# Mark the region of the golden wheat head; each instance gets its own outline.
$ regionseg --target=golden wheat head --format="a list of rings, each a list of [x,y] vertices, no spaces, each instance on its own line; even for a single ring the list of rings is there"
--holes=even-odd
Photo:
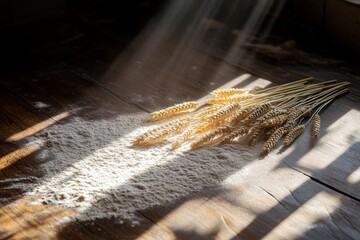
[[[273,109],[266,113],[262,116],[258,118],[258,121],[261,122],[265,121],[271,118],[275,117],[279,115],[283,115],[283,114],[287,113],[287,109],[280,109],[274,108],[276,109]]]
[[[305,129],[305,125],[300,125],[294,128],[289,132],[288,133],[284,139],[283,143],[284,143],[285,147],[286,146],[290,145],[293,141],[303,133]]]
[[[232,132],[222,140],[222,143],[229,143],[235,139],[235,138],[243,136],[247,134],[249,130],[248,128],[242,128],[238,129]]]
[[[177,133],[181,130],[188,126],[190,124],[191,118],[189,117],[182,117],[184,118],[177,119],[172,121],[168,123],[155,128],[148,131],[139,136],[133,141],[133,145],[141,145],[143,146],[156,144],[162,140],[166,137],[170,136]]]
[[[228,119],[229,126],[230,125],[235,125],[241,121],[242,120],[246,118],[255,108],[256,107],[252,106],[250,107],[246,107],[237,112]]]
[[[274,127],[276,126],[280,126],[287,120],[288,116],[287,114],[280,114],[282,115],[278,115],[265,121],[260,124],[262,126],[266,128]]]
[[[262,126],[257,126],[253,127],[250,131],[249,136],[249,141],[250,145],[253,145],[256,141],[258,138],[260,134],[264,130]]]
[[[171,107],[163,109],[159,111],[154,112],[150,114],[150,119],[151,121],[155,121],[167,118],[178,115],[184,113],[189,112],[196,109],[198,105],[198,103],[196,102],[184,102],[186,103],[177,104]]]
[[[225,104],[238,103],[247,99],[249,99],[253,97],[253,95],[249,94],[235,94],[235,95],[224,97],[218,97],[212,98],[207,101],[208,104]]]
[[[276,129],[265,143],[262,148],[262,153],[264,154],[268,154],[278,143],[282,137],[286,132],[286,131],[283,127],[279,127],[281,128]]]
[[[224,135],[230,132],[231,132],[232,128],[228,126],[224,127],[222,127],[209,133],[208,133],[201,137],[197,140],[191,143],[190,147],[192,148],[190,149],[195,149],[206,145],[212,142],[215,138],[219,138]]]
[[[321,120],[320,115],[318,114],[316,114],[313,119],[312,128],[312,134],[311,134],[313,139],[317,139],[318,138],[320,134]]]
[[[235,88],[232,88],[228,89],[221,89],[212,91],[211,94],[215,96],[216,97],[226,97],[237,94],[243,94],[245,91],[243,89]]]
[[[224,118],[225,117],[226,117],[231,113],[241,108],[240,104],[236,103],[234,103],[226,106],[225,106],[218,111],[214,113],[209,115],[206,119],[207,122],[214,122]]]
[[[256,108],[243,120],[242,121],[243,124],[249,124],[251,123],[259,117],[270,110],[272,106],[271,103],[266,103],[262,104]]]

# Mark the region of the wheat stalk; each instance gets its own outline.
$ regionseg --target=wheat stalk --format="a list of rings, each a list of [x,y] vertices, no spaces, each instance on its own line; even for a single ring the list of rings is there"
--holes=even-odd
[[[317,139],[319,137],[320,133],[321,119],[319,114],[316,114],[313,119],[312,131],[312,135],[311,133],[313,139]]]
[[[295,139],[303,133],[305,129],[305,125],[300,125],[294,128],[290,131],[288,133],[284,139],[283,143],[284,143],[285,146],[287,146],[291,144]]]
[[[234,103],[238,103],[245,100],[252,98],[254,96],[251,94],[235,94],[235,95],[223,97],[218,97],[212,98],[207,101],[208,104],[225,104]]]
[[[195,141],[191,143],[190,147],[192,148],[190,149],[195,149],[206,145],[210,143],[216,138],[218,138],[226,134],[227,133],[231,132],[232,128],[228,126],[226,126],[218,129],[206,134]]]
[[[210,105],[212,106],[205,107],[205,108],[200,110],[197,115],[196,117],[202,120],[209,116],[210,115],[214,113],[219,111],[223,106],[217,105]]]
[[[254,94],[263,89],[263,88],[259,86],[256,86],[249,91],[250,94]]]
[[[228,115],[234,111],[238,110],[241,106],[241,105],[237,103],[234,103],[227,106],[225,106],[218,111],[214,113],[209,115],[206,119],[205,121],[210,122],[214,122],[224,118]]]
[[[288,114],[281,114],[262,122],[260,125],[265,128],[275,127],[277,126],[281,126],[288,118]]]
[[[242,128],[238,129],[232,132],[227,136],[223,138],[222,143],[229,143],[235,139],[236,138],[240,136],[246,135],[248,133],[249,129],[247,128]]]
[[[235,125],[239,122],[247,117],[255,108],[255,106],[249,106],[251,107],[246,107],[242,109],[236,113],[231,116],[228,120],[229,125]]]
[[[237,94],[242,94],[246,91],[245,90],[237,88],[232,88],[228,89],[221,89],[213,91],[210,93],[216,97],[226,97]]]
[[[285,127],[281,127],[277,129],[276,129],[265,143],[262,148],[262,151],[260,151],[264,154],[268,154],[278,143],[282,137],[286,132],[287,131],[283,128]]]
[[[255,143],[259,136],[262,131],[264,130],[262,126],[256,126],[252,128],[251,129],[249,135],[250,145],[253,145]]]
[[[288,110],[286,109],[281,109],[275,108],[271,110],[262,116],[258,118],[258,121],[261,122],[265,121],[269,119],[277,116],[280,115],[287,113]]]
[[[242,124],[248,124],[255,120],[262,115],[267,112],[271,109],[272,105],[271,103],[264,103],[253,110],[246,118],[242,120]]]
[[[177,104],[171,107],[163,109],[159,111],[154,112],[150,114],[150,119],[151,121],[155,121],[163,119],[191,111],[196,109],[198,105],[198,103],[196,102],[184,102],[186,103],[178,104]]]
[[[158,143],[160,141],[166,137],[175,134],[179,131],[183,129],[190,124],[191,118],[189,117],[182,117],[184,118],[177,119],[170,122],[164,125],[162,125],[154,129],[148,131],[137,137],[133,142],[134,145],[150,145]]]
[[[267,130],[266,129],[265,136],[264,135],[265,139],[267,139],[275,132],[278,127],[276,126],[271,128]]]

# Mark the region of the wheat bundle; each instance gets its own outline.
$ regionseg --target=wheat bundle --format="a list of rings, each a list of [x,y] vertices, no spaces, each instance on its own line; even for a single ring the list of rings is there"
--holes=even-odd
[[[320,111],[337,97],[347,92],[348,82],[337,82],[333,80],[320,83],[311,83],[312,77],[268,88],[241,89],[237,88],[216,90],[212,92],[212,98],[204,102],[190,102],[179,104],[150,114],[150,121],[175,118],[172,122],[165,123],[137,137],[134,141],[133,145],[147,146],[157,144],[166,139],[171,141],[174,149],[188,142],[191,149],[217,144],[233,143],[240,138],[248,140],[250,144],[260,141],[265,140],[262,150],[263,155],[273,150],[283,139],[284,146],[288,146],[303,133],[308,123],[312,121],[312,138],[317,139],[320,134]],[[185,115],[179,118],[178,114]]]

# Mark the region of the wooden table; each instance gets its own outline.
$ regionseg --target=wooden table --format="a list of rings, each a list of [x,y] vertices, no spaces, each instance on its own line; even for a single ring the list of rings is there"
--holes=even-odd
[[[155,47],[145,41],[149,35],[133,39],[118,33],[115,24],[103,23],[97,24],[78,21],[68,22],[60,18],[56,24],[59,29],[40,24],[29,24],[7,32],[8,45],[4,45],[3,68],[0,73],[0,204],[0,239],[270,239],[360,239],[360,140],[359,107],[360,91],[358,66],[348,61],[328,58],[292,47],[287,49],[279,43],[284,50],[280,53],[270,45],[260,43],[244,47],[228,40],[237,36],[228,31],[227,42],[212,42],[199,46],[181,44],[181,40],[163,38]],[[42,176],[37,170],[40,164],[35,154],[42,149],[20,147],[26,138],[50,126],[76,116],[92,119],[108,119],[115,114],[146,113],[187,100],[203,98],[210,91],[219,87],[266,85],[277,84],[312,75],[318,80],[338,79],[352,82],[350,93],[333,103],[322,115],[322,130],[320,142],[316,147],[310,147],[307,133],[283,154],[274,153],[262,160],[255,160],[246,166],[246,171],[239,170],[238,176],[225,186],[206,189],[165,205],[137,212],[141,224],[133,226],[129,223],[118,224],[110,219],[99,219],[95,221],[75,221],[64,224],[58,223],[63,217],[75,214],[76,210],[50,204],[28,205],[31,200],[19,189],[10,187],[15,182],[32,175],[35,181]],[[85,109],[70,117],[62,114],[85,104]],[[35,102],[43,102],[51,106],[41,109]],[[67,31],[60,31],[66,27]]]

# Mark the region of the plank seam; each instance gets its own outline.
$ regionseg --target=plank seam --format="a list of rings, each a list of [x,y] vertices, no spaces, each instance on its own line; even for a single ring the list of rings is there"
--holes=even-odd
[[[325,182],[321,181],[321,180],[314,177],[290,165],[284,162],[284,164],[291,168],[292,169],[308,177],[313,181],[321,185],[334,191],[351,199],[355,201],[360,202],[360,198],[357,197],[343,191],[337,188],[332,186]]]

